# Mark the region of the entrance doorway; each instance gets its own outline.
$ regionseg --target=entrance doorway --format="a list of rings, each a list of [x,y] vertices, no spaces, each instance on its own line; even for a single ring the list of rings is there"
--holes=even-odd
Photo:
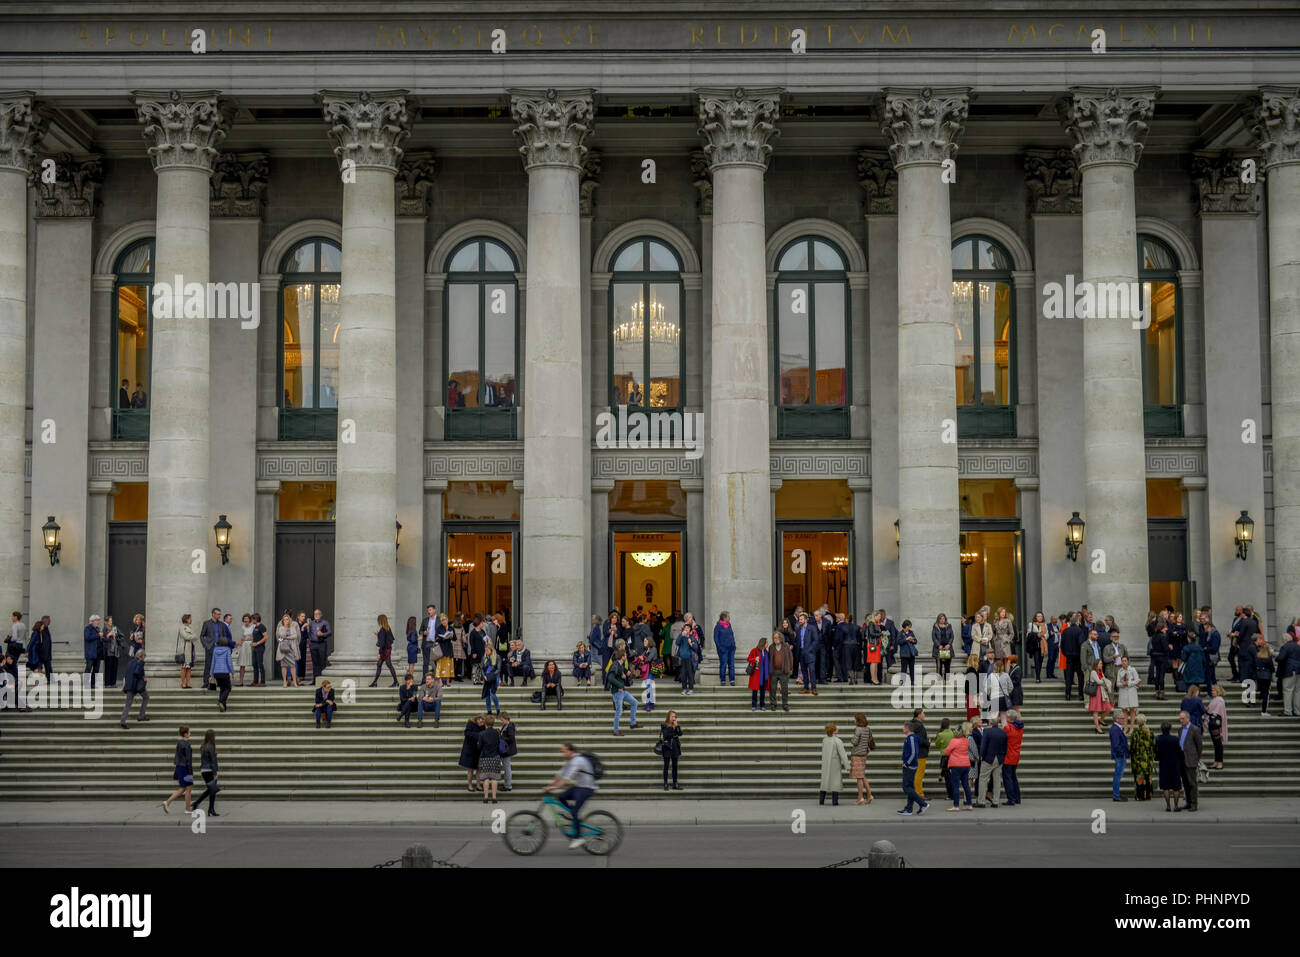
[[[778,523],[777,529],[781,567],[778,576],[780,584],[780,616],[788,618],[799,605],[810,611],[825,604],[833,615],[840,612],[851,615],[853,595],[850,557],[853,553],[851,528]]]
[[[101,613],[106,617],[111,616],[119,630],[129,633],[133,615],[145,612],[147,551],[147,523],[143,521],[115,521],[109,523],[108,539],[109,543],[107,592],[107,606]],[[62,630],[69,630],[70,624],[65,622]],[[76,622],[70,626],[79,627]]]
[[[335,527],[333,522],[286,522],[276,522],[276,549],[275,606],[269,618],[264,611],[263,623],[273,637],[283,611],[288,610],[296,618],[298,611],[305,611],[310,619],[315,609],[320,609],[324,618],[333,622],[333,606],[335,583]],[[271,654],[271,681],[280,679],[279,664]],[[329,654],[334,650],[334,637],[332,633],[327,641]]]
[[[994,612],[1000,607],[1005,607],[1010,615],[1014,616],[1018,644],[1028,623],[1028,612],[1024,605],[1023,532],[1012,522],[989,520],[968,520],[961,523],[960,550],[963,614],[970,615],[986,604]],[[1023,658],[1022,648],[1016,651]]]
[[[514,604],[517,543],[517,526],[512,524],[488,530],[480,523],[473,531],[456,529],[445,532],[445,552],[447,564],[447,593],[444,605],[449,616],[503,613],[508,623],[518,621]]]
[[[626,529],[611,531],[611,566],[614,570],[612,604],[628,617],[639,608],[648,614],[656,609],[665,618],[675,611],[684,610],[683,571],[684,541],[685,533],[679,526],[662,530]]]

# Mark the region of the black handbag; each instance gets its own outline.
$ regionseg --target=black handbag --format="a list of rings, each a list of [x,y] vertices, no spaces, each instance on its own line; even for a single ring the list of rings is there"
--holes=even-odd
[[[174,658],[175,663],[182,666],[185,662],[185,657],[184,653],[181,649],[181,640],[178,635],[177,642],[177,649]]]
[[[539,690],[532,693],[531,698],[532,703],[541,703],[543,699],[543,692]]]
[[[747,664],[745,672],[746,676],[752,676],[755,672],[755,666],[753,662]]]
[[[659,756],[663,756],[665,752],[665,746],[662,728],[659,737],[659,738],[654,745],[652,751]]]

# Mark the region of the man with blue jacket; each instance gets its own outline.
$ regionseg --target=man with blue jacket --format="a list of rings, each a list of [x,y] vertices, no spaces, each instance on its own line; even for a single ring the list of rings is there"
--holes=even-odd
[[[127,721],[134,699],[138,694],[141,698],[140,708],[137,720],[142,722],[149,721],[146,712],[150,697],[147,688],[147,679],[145,675],[145,653],[142,649],[136,656],[130,658],[126,666],[123,689],[126,699],[120,718],[120,726],[124,729],[128,727]]]
[[[101,618],[98,614],[90,616],[88,624],[83,631],[85,666],[85,673],[90,675],[89,684],[90,688],[95,688],[102,657],[102,640]]]
[[[998,794],[1001,777],[1001,768],[1007,753],[1008,738],[1003,728],[1004,720],[996,723],[984,730],[979,741],[980,754],[979,789],[976,793],[977,797],[983,794],[987,799],[985,807],[998,808]]]
[[[1288,626],[1288,633],[1290,640],[1283,644],[1276,656],[1276,663],[1281,689],[1282,708],[1284,716],[1300,716],[1300,627]]]
[[[801,612],[796,632],[796,643],[800,661],[804,687],[799,693],[817,695],[817,654],[820,644],[820,631],[818,625],[805,614]]]
[[[715,649],[719,657],[720,677],[720,685],[735,686],[735,659],[736,647],[735,638],[731,625],[728,612],[722,611],[713,631],[713,637]]]
[[[917,805],[916,815],[923,814],[931,805],[916,792],[915,783],[920,752],[920,747],[914,722],[908,721],[903,725],[904,741],[902,755],[903,770],[902,775],[902,785],[907,801],[907,805],[896,813],[905,816],[913,815],[913,804]]]
[[[1121,794],[1120,787],[1129,753],[1128,742],[1122,728],[1117,721],[1113,721],[1109,730],[1111,756],[1114,762],[1114,772],[1112,786],[1112,793],[1113,801],[1120,802],[1127,801],[1126,797]]]

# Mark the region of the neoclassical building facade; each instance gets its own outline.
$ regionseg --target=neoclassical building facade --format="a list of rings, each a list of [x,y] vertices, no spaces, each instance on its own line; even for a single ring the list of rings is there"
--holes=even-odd
[[[180,614],[321,608],[335,623],[334,666],[357,673],[371,660],[377,614],[401,626],[430,601],[451,612],[507,611],[537,653],[564,655],[609,607],[731,613],[741,642],[756,640],[799,603],[860,615],[881,606],[925,632],[935,616],[1002,604],[1019,616],[1088,606],[1137,631],[1152,607],[1255,604],[1274,639],[1300,609],[1300,331],[1300,60],[1276,39],[1297,34],[1294,10],[1217,13],[1208,4],[1157,4],[1083,23],[1058,3],[918,15],[827,4],[815,16],[703,3],[701,13],[613,14],[592,4],[505,4],[493,19],[393,4],[381,21],[328,2],[310,23],[268,4],[223,3],[217,22],[122,3],[112,18],[4,16],[0,137],[0,585],[11,608],[53,617],[56,647],[79,657],[79,629],[89,614],[144,615],[166,659]]]

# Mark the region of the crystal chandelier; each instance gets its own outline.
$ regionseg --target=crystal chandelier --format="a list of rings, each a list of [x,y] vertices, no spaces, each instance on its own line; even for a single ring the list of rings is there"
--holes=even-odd
[[[967,303],[971,302],[974,294],[975,282],[970,280],[953,281],[953,291],[954,297],[963,302]],[[988,305],[991,301],[991,294],[990,283],[979,283],[979,294],[981,305]]]
[[[624,343],[639,343],[643,341],[647,326],[651,344],[678,344],[680,331],[677,324],[666,319],[665,305],[652,299],[648,304],[642,300],[637,300],[630,305],[631,319],[618,325],[613,331],[614,341]]]
[[[296,298],[298,302],[310,301],[313,293],[313,288],[319,288],[320,299],[323,304],[334,304],[339,301],[340,287],[337,283],[324,284],[300,283],[293,287]]]

